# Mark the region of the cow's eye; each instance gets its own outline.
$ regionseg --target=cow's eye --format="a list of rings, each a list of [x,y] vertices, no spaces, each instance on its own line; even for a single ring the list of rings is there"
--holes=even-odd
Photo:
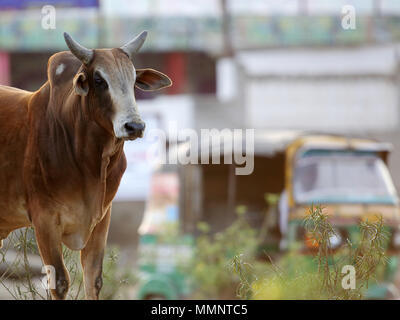
[[[94,75],[94,80],[95,86],[102,89],[106,89],[108,86],[106,81],[102,78],[100,74],[96,72]]]

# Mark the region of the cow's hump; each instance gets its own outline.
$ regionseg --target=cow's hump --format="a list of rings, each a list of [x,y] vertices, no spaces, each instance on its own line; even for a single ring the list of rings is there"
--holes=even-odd
[[[82,64],[71,52],[67,51],[63,51],[53,55],[49,58],[48,67],[48,77],[49,81],[52,86],[60,86],[66,84],[71,84],[73,78],[79,69]]]

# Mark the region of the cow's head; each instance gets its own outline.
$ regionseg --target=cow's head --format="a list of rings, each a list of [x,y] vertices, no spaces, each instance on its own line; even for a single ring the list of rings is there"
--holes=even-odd
[[[96,120],[100,125],[113,132],[115,137],[125,139],[135,139],[143,136],[145,125],[139,114],[134,93],[134,87],[147,91],[156,90],[170,86],[172,81],[165,74],[152,69],[135,69],[133,62],[134,55],[142,46],[148,33],[144,31],[135,38],[120,48],[91,50],[84,47],[71,38],[68,34],[64,33],[65,40],[72,54],[82,62],[82,66],[78,71],[73,80],[74,92],[79,95],[87,97],[91,108],[90,112],[94,114]]]

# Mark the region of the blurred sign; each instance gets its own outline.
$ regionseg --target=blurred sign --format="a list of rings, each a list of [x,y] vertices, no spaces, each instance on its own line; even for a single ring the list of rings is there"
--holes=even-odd
[[[50,5],[64,7],[82,7],[80,8],[89,7],[99,7],[99,0],[17,0],[19,1],[11,0],[0,0],[0,10],[9,9],[17,9],[21,10],[31,8],[36,8],[41,7],[46,5]]]
[[[105,16],[102,24],[103,37],[106,47],[116,47],[131,39],[132,33],[144,30],[150,30],[149,35],[141,51],[152,50],[196,50],[204,52],[219,52],[223,49],[222,32],[222,21],[217,17],[212,17],[208,16],[202,17],[195,17],[179,16],[173,17],[155,16],[139,17],[135,18],[129,17],[117,17]]]
[[[98,44],[97,10],[93,8],[87,8],[83,9],[77,8],[70,8],[66,9],[57,9],[56,24],[56,29],[43,29],[41,22],[42,14],[40,9],[19,11],[0,11],[0,50],[25,51],[55,51],[68,50],[62,34],[65,31],[69,32],[74,38],[87,47],[96,48]]]
[[[127,15],[136,17],[140,16],[151,17],[149,16],[167,17],[165,16],[182,17],[216,16],[220,15],[220,2],[215,0],[188,1],[186,0],[152,0],[148,1],[140,0],[103,0],[101,4],[101,9],[104,14],[109,15],[127,16]]]
[[[233,15],[249,15],[247,14],[256,15],[261,15],[265,16],[270,15],[297,15],[299,10],[298,0],[274,1],[270,1],[248,0],[245,1],[241,0],[228,0],[228,4],[229,10]]]
[[[133,34],[145,29],[151,31],[142,50],[172,50],[192,50],[220,54],[223,49],[223,39],[221,9],[217,0],[190,1],[176,0],[102,0],[24,0],[20,1],[8,0],[0,0],[0,49],[16,51],[57,50],[65,50],[66,46],[61,32],[68,31],[80,42],[88,47],[117,47],[131,39]],[[398,42],[400,38],[400,2],[396,0],[380,0],[380,6],[372,6],[372,0],[341,0],[337,2],[329,0],[310,0],[307,7],[308,15],[298,15],[298,0],[277,1],[231,0],[228,6],[231,15],[232,40],[234,48],[240,50],[275,46],[336,45]],[[40,9],[40,5],[55,5],[57,9],[57,30],[44,30],[41,26],[42,13]],[[342,14],[340,4],[348,2],[355,7],[357,14],[356,30],[344,30],[341,25]],[[372,17],[372,13],[380,13]]]

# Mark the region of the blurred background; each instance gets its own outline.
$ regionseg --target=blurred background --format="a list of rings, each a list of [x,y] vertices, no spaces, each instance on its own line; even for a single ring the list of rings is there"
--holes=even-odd
[[[135,60],[135,68],[151,67],[165,73],[173,80],[173,86],[156,93],[136,91],[139,108],[149,128],[167,129],[169,121],[176,121],[178,129],[193,128],[199,132],[203,128],[255,128],[259,148],[255,152],[271,156],[264,166],[257,164],[251,180],[239,177],[234,183],[228,168],[216,169],[212,166],[166,166],[154,168],[146,151],[152,141],[144,139],[125,145],[129,167],[113,206],[113,215],[108,244],[118,248],[120,265],[131,270],[137,268],[141,241],[148,245],[156,240],[141,237],[152,230],[152,223],[165,218],[144,219],[145,212],[155,211],[171,220],[181,222],[180,232],[196,236],[199,231],[198,222],[207,221],[199,227],[216,233],[232,225],[236,218],[236,211],[258,211],[264,214],[279,200],[266,199],[265,192],[280,195],[284,187],[284,151],[289,142],[305,133],[329,134],[374,139],[393,144],[392,153],[388,165],[395,189],[400,188],[400,2],[396,0],[142,0],[0,0],[0,84],[36,91],[46,80],[47,59],[56,52],[67,50],[62,34],[66,31],[87,48],[117,48],[143,30],[149,30],[148,38]],[[48,22],[48,5],[55,7],[55,29],[43,27]],[[261,226],[263,215],[247,218],[251,226]],[[342,24],[351,14],[355,19],[355,27],[345,28]],[[137,298],[137,288],[126,293],[128,298]],[[163,258],[171,254],[170,248],[162,247]],[[143,270],[153,272],[155,267],[148,264]],[[174,141],[167,142],[169,149],[175,148]],[[137,230],[143,221],[141,234]],[[184,297],[183,291],[174,297]],[[178,252],[187,252],[181,246]]]

